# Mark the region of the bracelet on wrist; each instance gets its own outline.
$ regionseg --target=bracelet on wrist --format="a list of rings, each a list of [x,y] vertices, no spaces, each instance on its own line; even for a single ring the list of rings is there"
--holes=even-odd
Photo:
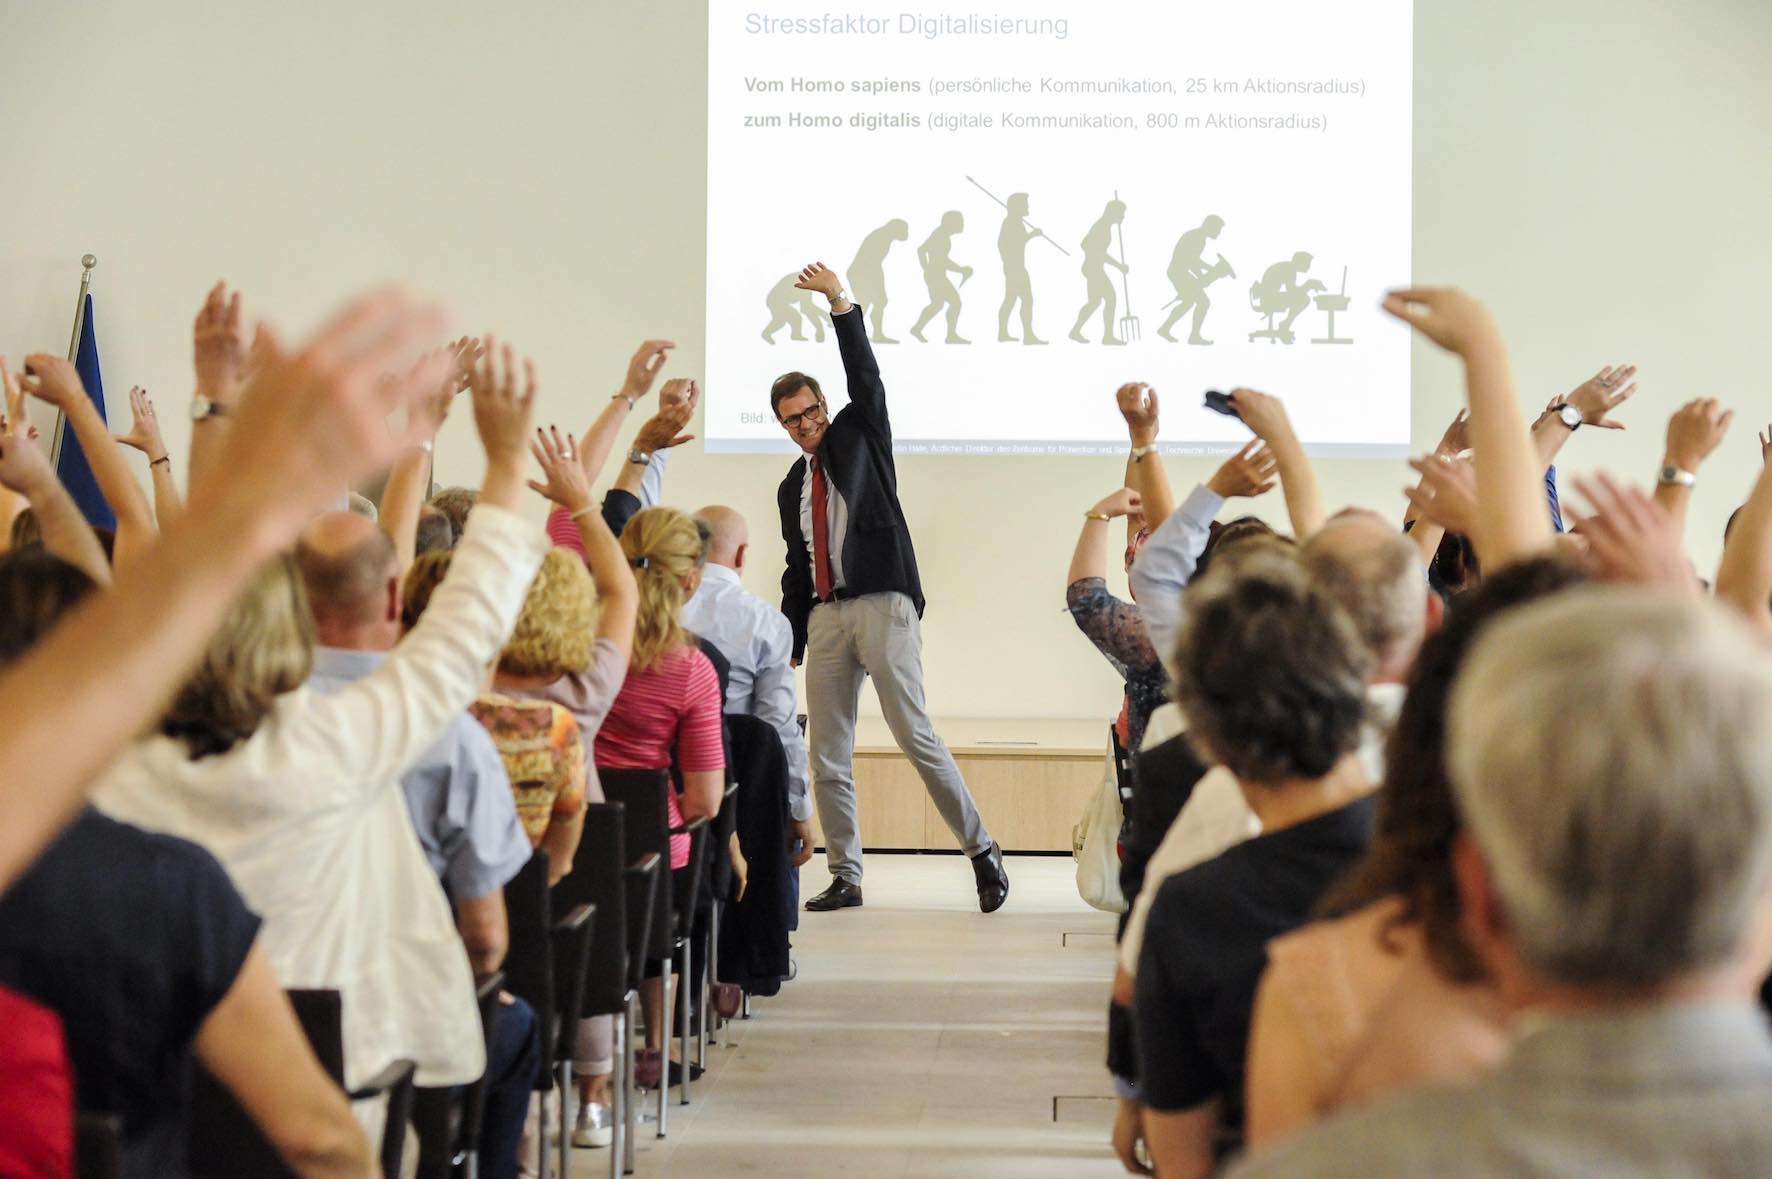
[[[1089,511],[1084,513],[1086,520],[1098,520],[1104,522],[1111,522],[1113,517],[1106,513],[1093,511]]]
[[[582,518],[588,514],[599,510],[597,504],[593,503],[571,512],[569,518],[576,521]]]
[[[170,467],[170,459],[169,455],[164,455],[150,460],[150,467],[156,466],[163,463]]]

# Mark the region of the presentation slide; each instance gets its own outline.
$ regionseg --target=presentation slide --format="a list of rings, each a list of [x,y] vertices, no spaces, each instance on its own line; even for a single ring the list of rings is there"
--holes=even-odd
[[[794,288],[797,267],[817,259],[836,269],[862,311],[888,390],[896,448],[902,453],[1112,453],[1126,444],[1111,392],[1124,381],[1147,381],[1160,391],[1165,452],[1222,453],[1248,441],[1247,428],[1202,406],[1205,390],[1250,386],[1282,396],[1300,436],[1314,455],[1388,458],[1408,450],[1409,333],[1377,309],[1383,291],[1411,278],[1412,0],[1003,0],[997,9],[936,1],[912,6],[821,0],[709,0],[706,446],[711,451],[792,450],[766,402],[771,381],[793,369],[819,376],[835,411],[847,401],[824,299]]]

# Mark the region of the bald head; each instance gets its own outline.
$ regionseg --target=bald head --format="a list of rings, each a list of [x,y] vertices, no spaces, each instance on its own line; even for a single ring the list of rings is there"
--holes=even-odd
[[[742,568],[744,550],[748,547],[748,527],[742,515],[732,508],[720,505],[711,505],[698,510],[696,519],[706,525],[711,535],[707,559],[709,563],[721,565],[736,571]]]
[[[329,512],[315,519],[302,533],[295,549],[295,561],[302,577],[322,645],[360,647],[367,645],[352,634],[366,628],[376,634],[371,646],[382,650],[380,631],[389,620],[393,590],[397,577],[395,545],[374,521],[349,512]],[[385,645],[390,648],[398,630],[388,633]]]
[[[1388,522],[1370,511],[1347,511],[1334,516],[1302,547],[1301,560],[1313,582],[1342,606],[1356,624],[1362,639],[1379,661],[1375,680],[1400,680],[1412,663],[1427,630],[1430,593],[1416,548]]]

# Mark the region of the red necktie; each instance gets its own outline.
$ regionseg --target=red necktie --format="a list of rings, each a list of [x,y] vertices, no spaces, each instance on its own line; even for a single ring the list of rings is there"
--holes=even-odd
[[[810,495],[812,524],[814,582],[816,595],[822,601],[831,601],[833,577],[831,573],[827,516],[828,494],[821,461],[815,453],[810,460],[810,476],[813,482]]]

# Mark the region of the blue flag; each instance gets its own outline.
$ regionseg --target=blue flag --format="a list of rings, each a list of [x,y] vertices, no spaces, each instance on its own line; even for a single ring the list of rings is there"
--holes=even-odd
[[[60,448],[57,464],[58,475],[86,519],[92,526],[115,529],[115,515],[98,487],[86,455],[73,431],[64,425],[61,431]],[[80,336],[75,362],[78,373],[102,420],[107,419],[94,322],[92,296],[86,294]]]

